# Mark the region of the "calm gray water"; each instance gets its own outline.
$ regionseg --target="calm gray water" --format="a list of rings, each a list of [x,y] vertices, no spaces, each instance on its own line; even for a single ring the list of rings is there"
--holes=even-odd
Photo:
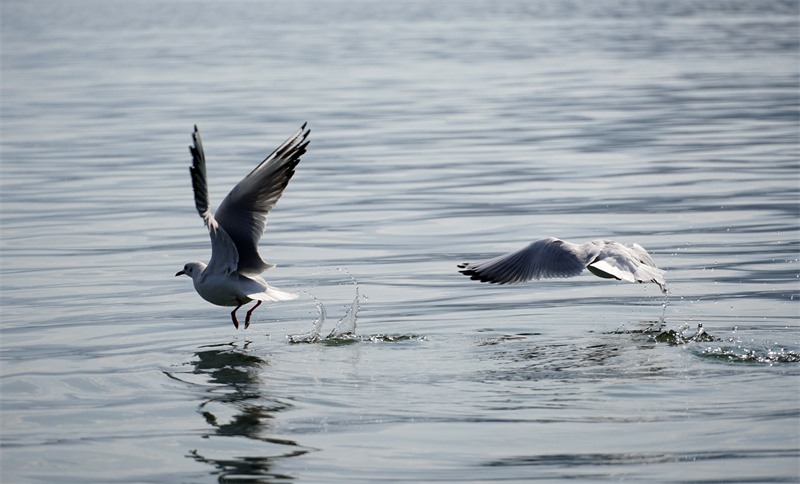
[[[2,3],[2,481],[7,483],[420,482],[634,481],[639,482],[798,482],[800,478],[800,166],[798,148],[798,1],[734,0],[723,2],[606,0],[595,2],[243,2],[6,2]],[[189,260],[208,260],[211,244],[193,205],[187,145],[195,122],[203,134],[214,206],[234,184],[306,120],[312,130],[309,150],[270,219],[261,253],[278,267],[264,274],[273,285],[300,295],[296,301],[263,305],[247,331],[233,329],[228,309],[207,304],[194,292],[189,279],[172,277]],[[640,243],[667,272],[670,295],[665,301],[656,286],[602,280],[590,275],[499,287],[471,281],[456,272],[456,264],[504,253],[547,235],[578,242],[601,238]]]

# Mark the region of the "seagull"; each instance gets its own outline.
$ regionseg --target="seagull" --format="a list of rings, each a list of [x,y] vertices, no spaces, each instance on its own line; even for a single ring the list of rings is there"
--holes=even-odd
[[[205,300],[215,305],[236,307],[231,313],[234,326],[239,328],[236,312],[241,306],[255,300],[256,304],[247,311],[244,329],[248,328],[253,311],[264,301],[284,301],[296,299],[297,295],[282,291],[268,285],[259,274],[275,266],[264,261],[258,253],[257,246],[266,226],[267,215],[277,202],[288,184],[301,157],[306,151],[310,131],[304,125],[235,186],[221,203],[214,216],[210,210],[205,157],[197,126],[194,127],[193,138],[194,146],[189,147],[194,162],[190,168],[196,208],[209,231],[212,245],[212,254],[208,265],[201,262],[188,262],[175,276],[186,275],[192,278],[195,290]]]
[[[658,268],[646,250],[641,246],[635,243],[629,246],[610,240],[596,240],[581,244],[575,244],[552,237],[548,237],[533,242],[519,250],[484,261],[459,264],[460,272],[474,280],[502,284],[514,284],[542,278],[572,277],[581,274],[585,268],[598,277],[633,282],[655,282],[664,294],[668,291],[663,276],[665,271]]]

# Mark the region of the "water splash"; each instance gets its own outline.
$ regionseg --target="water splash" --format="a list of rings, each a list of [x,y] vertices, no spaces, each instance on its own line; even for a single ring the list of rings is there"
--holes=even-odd
[[[359,335],[350,334],[335,338],[326,338],[320,341],[321,344],[328,346],[341,346],[356,343],[372,343],[376,344],[381,343],[423,342],[428,341],[427,337],[416,334],[387,334]]]
[[[319,341],[322,327],[326,319],[327,312],[323,304],[317,297],[310,293],[302,290],[302,292],[309,295],[314,299],[318,313],[318,318],[315,320],[311,331],[295,335],[287,335],[287,339],[292,343],[300,343],[305,342],[309,343]]]
[[[656,342],[665,343],[672,345],[680,345],[687,344],[691,342],[704,342],[715,341],[715,338],[704,330],[702,323],[698,323],[696,331],[691,332],[689,324],[685,324],[676,330],[672,329],[667,331],[661,331],[651,336]]]
[[[789,350],[785,348],[774,349],[766,347],[755,349],[738,346],[732,347],[708,347],[701,352],[702,356],[722,359],[729,362],[750,363],[759,363],[771,365],[782,363],[796,363],[800,362],[800,352]]]
[[[343,317],[335,324],[333,329],[328,335],[326,339],[332,339],[355,336],[355,334],[357,323],[357,314],[360,308],[359,302],[361,298],[359,285],[357,281],[350,273],[342,269],[338,269],[344,272],[350,277],[354,284],[356,293],[353,301]]]
[[[771,365],[782,363],[795,363],[800,362],[800,350],[787,348],[777,342],[763,342],[759,343],[752,340],[745,342],[737,334],[739,328],[735,327],[731,330],[733,334],[727,341],[717,346],[708,346],[702,350],[701,356],[741,363],[761,363]]]
[[[691,331],[691,325],[687,323],[676,330],[662,331],[658,330],[654,332],[646,331],[655,342],[668,344],[672,346],[688,345],[695,343],[716,343],[716,345],[700,347],[695,347],[692,351],[703,357],[718,359],[733,363],[759,363],[771,365],[785,363],[795,363],[800,362],[800,352],[776,344],[772,345],[765,343],[750,342],[745,345],[740,339],[732,338],[725,340],[716,337],[705,331],[701,322],[698,324],[696,330]]]
[[[664,295],[664,299],[662,303],[662,314],[660,320],[662,324],[665,322],[666,313],[666,309],[669,301],[669,291],[666,291]]]
[[[346,274],[351,280],[355,288],[355,297],[342,318],[338,320],[329,334],[323,339],[321,335],[323,326],[327,316],[327,312],[322,302],[314,295],[305,291],[301,291],[312,297],[315,301],[319,315],[311,331],[305,333],[294,335],[287,335],[287,339],[292,343],[313,343],[323,341],[344,341],[356,339],[357,316],[360,308],[360,301],[362,297],[360,293],[360,287],[357,280],[345,269],[337,268],[338,271]]]

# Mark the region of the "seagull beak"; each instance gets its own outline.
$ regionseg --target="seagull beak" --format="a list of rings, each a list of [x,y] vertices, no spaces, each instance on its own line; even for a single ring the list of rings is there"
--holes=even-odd
[[[186,273],[182,270],[178,272],[175,275],[176,277],[181,275],[185,275]]]

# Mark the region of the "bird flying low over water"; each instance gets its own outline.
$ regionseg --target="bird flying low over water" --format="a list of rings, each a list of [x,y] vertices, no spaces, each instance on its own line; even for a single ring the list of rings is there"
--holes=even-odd
[[[283,301],[296,299],[297,295],[281,291],[268,285],[259,274],[275,266],[264,261],[258,253],[257,246],[266,226],[268,214],[278,201],[291,178],[308,144],[307,138],[310,132],[304,125],[235,186],[218,207],[215,215],[211,214],[209,200],[205,157],[197,126],[193,134],[194,146],[189,147],[194,162],[190,168],[196,207],[209,231],[212,245],[212,254],[208,265],[201,262],[189,262],[175,276],[186,275],[192,278],[197,293],[207,301],[219,306],[236,306],[231,315],[234,327],[240,327],[235,313],[241,306],[254,300],[256,304],[247,312],[244,327],[248,328],[252,313],[263,301]]]
[[[655,282],[664,294],[668,291],[663,276],[665,271],[658,268],[646,250],[638,244],[628,246],[609,240],[596,240],[581,244],[576,244],[550,237],[534,241],[522,249],[484,261],[459,264],[460,272],[474,280],[502,284],[514,284],[542,278],[572,277],[581,274],[585,268],[598,277],[636,282]]]

